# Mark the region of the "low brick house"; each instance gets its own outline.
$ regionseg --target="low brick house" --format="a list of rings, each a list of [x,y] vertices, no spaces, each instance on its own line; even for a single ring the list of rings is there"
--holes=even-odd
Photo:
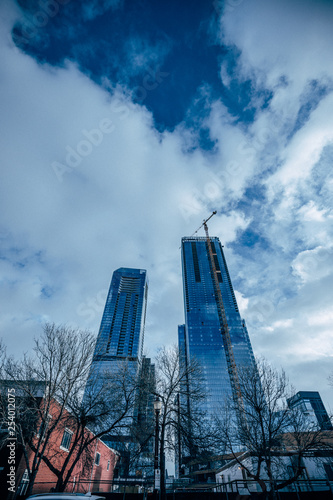
[[[89,449],[81,455],[81,457],[75,466],[65,490],[71,492],[80,492],[95,491],[106,492],[110,490],[116,464],[118,457],[118,453],[110,448],[99,439],[94,441]],[[73,433],[72,429],[67,427],[54,433],[50,440],[49,446],[46,452],[45,457],[58,468],[62,466],[68,453],[68,448],[71,437]],[[44,461],[42,461],[37,474],[33,490],[33,494],[47,492],[56,486],[57,477],[49,468]],[[23,455],[18,466],[16,483],[18,486],[18,492],[20,496],[25,493],[27,481],[26,463]],[[73,458],[69,461],[66,472],[73,462]],[[33,453],[30,449],[30,462],[33,458]],[[87,434],[93,434],[87,429]],[[75,450],[72,456],[75,457]]]
[[[76,429],[75,420],[67,410],[61,407],[56,400],[52,400],[49,410],[49,417],[47,425],[36,422],[32,445],[36,445],[47,431],[47,427],[52,425],[52,419],[55,423],[61,410],[62,418],[51,433],[45,449],[44,458],[40,464],[33,488],[33,493],[49,492],[54,488],[57,482],[57,476],[52,468],[60,470],[67,460],[64,477],[70,468],[77,454],[79,446],[73,447]],[[95,439],[83,452],[74,467],[65,490],[71,492],[99,491],[104,492],[110,491],[115,468],[119,455],[116,451],[112,449],[99,439]],[[17,447],[16,454],[15,471],[16,475],[15,482],[18,497],[25,495],[29,481],[26,461],[23,455],[23,450]],[[0,453],[0,482],[1,498],[13,499],[15,494],[9,492],[6,484],[8,472],[8,451],[5,446]],[[85,426],[81,439],[90,440],[95,435]],[[27,446],[27,455],[31,466],[34,456],[32,449]],[[41,395],[39,404],[43,404],[43,393]],[[72,455],[68,460],[70,449],[74,449]]]

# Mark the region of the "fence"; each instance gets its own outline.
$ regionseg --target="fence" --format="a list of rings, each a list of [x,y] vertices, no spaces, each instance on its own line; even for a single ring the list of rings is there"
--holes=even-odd
[[[280,490],[276,488],[276,495],[279,500],[290,498],[297,500],[302,500],[306,498],[311,498],[315,499],[319,497],[333,499],[333,482],[323,479],[304,479],[295,481],[295,482]],[[233,494],[243,495],[252,498],[260,497],[261,489],[256,481],[250,480],[237,480],[227,483],[220,483],[215,485],[216,489],[214,490],[225,494],[225,498],[228,498],[228,495]],[[268,482],[266,485],[268,491],[270,490],[270,486]],[[277,487],[280,481],[276,481],[276,485]]]
[[[228,483],[191,483],[179,480],[167,483],[167,500],[243,500],[255,498],[262,499],[263,495],[260,493],[260,489],[255,481],[247,480],[248,481],[238,480],[232,481]],[[153,491],[153,482],[139,478],[130,478],[126,480],[115,480],[111,483],[106,481],[83,481],[75,483],[70,483],[67,488],[67,491],[99,493],[107,500],[157,500],[160,498]],[[333,482],[328,481],[321,479],[313,480],[299,480],[282,490],[277,490],[277,500],[333,500]],[[40,491],[49,492],[54,483],[36,483]],[[24,500],[26,496],[17,495],[16,500]]]

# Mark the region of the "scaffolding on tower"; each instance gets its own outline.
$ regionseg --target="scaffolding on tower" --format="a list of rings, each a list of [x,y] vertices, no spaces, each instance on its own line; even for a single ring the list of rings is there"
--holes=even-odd
[[[239,410],[244,409],[244,407],[237,370],[228,324],[227,320],[220,286],[214,257],[217,258],[216,252],[212,247],[211,240],[209,235],[207,223],[217,212],[215,210],[202,224],[194,234],[196,234],[203,225],[206,236],[206,243],[208,252],[210,268],[212,273],[214,292],[216,300],[221,332],[226,358],[228,371],[234,399],[236,400]]]

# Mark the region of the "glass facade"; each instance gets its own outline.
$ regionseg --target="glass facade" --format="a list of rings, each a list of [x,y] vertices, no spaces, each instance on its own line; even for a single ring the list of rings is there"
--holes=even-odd
[[[300,391],[292,397],[287,400],[288,406],[291,408],[298,408],[302,411],[305,416],[309,417],[310,421],[312,416],[314,420],[319,426],[323,430],[333,430],[333,427],[328,414],[320,396],[319,392],[315,391]]]
[[[141,269],[121,268],[114,271],[111,282],[96,343],[91,370],[90,377],[94,378],[99,375],[103,375],[103,373],[113,371],[112,365],[119,366],[119,362],[126,359],[126,361],[133,365],[133,370],[137,370],[138,360],[142,357],[144,338],[145,321],[147,302],[148,285],[146,271]]]
[[[206,238],[192,237],[182,239],[182,263],[185,315],[185,324],[179,327],[178,333],[180,349],[185,348],[187,360],[195,357],[201,362],[207,394],[206,414],[212,414],[219,409],[225,398],[232,393],[232,386],[230,380],[225,349],[222,334],[223,328],[218,312],[218,303],[215,292],[210,260]],[[252,348],[245,323],[241,318],[222,247],[218,238],[212,236],[211,243],[218,284],[220,288],[236,366],[244,365],[250,366],[255,364]]]
[[[154,380],[155,374],[150,359],[143,356],[144,335],[148,288],[147,273],[143,269],[119,268],[113,274],[97,339],[90,372],[86,386],[86,396],[96,393],[110,374],[117,373],[123,362],[129,367],[132,374],[137,379]],[[118,465],[120,474],[132,474],[129,465],[131,452],[137,451],[143,437],[147,440],[140,456],[140,467],[149,472],[153,464],[152,440],[140,434],[141,428],[146,429],[148,416],[153,414],[153,404],[152,400],[143,388],[136,395],[136,401],[132,413],[132,424],[131,429],[127,429],[114,435],[106,435],[102,438],[108,445],[122,452],[123,458]]]
[[[144,338],[144,330],[148,288],[147,279],[145,270],[123,268],[114,271],[108,294],[95,349],[94,362],[109,356],[141,358],[142,354]]]
[[[122,362],[126,362],[135,376],[138,370],[139,361],[142,357],[148,286],[146,271],[141,269],[121,268],[114,271],[109,290],[96,343],[94,354],[86,387],[86,394],[93,388],[94,392],[98,390],[99,384],[103,384],[103,377],[107,378],[108,374],[118,371]]]

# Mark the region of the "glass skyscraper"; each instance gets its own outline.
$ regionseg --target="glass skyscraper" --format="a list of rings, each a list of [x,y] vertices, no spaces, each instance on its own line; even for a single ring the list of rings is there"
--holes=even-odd
[[[219,303],[215,287],[212,266],[212,259],[214,260],[215,280],[220,289],[233,353],[233,360],[237,366],[254,366],[255,362],[253,353],[245,322],[240,315],[221,243],[217,237],[210,237],[212,253],[210,257],[207,239],[203,237],[184,237],[182,241],[182,264],[185,316],[185,325],[180,325],[178,330],[179,348],[184,352],[185,361],[194,357],[199,360],[203,371],[207,400],[205,407],[208,416],[219,410],[221,403],[223,404],[226,396],[231,395],[235,389],[230,377],[230,359],[223,338],[223,324],[219,310]]]
[[[96,343],[92,362],[86,386],[85,395],[97,393],[99,389],[105,382],[110,374],[115,373],[120,369],[124,362],[135,377],[137,375],[143,351],[144,335],[148,287],[146,271],[141,269],[119,268],[113,274],[106,302]]]
[[[150,359],[143,356],[145,322],[147,303],[148,285],[146,269],[118,268],[113,274],[105,306],[97,339],[90,371],[86,386],[86,395],[97,392],[100,387],[110,374],[117,373],[122,363],[126,363],[136,380],[154,380],[154,365],[151,364]],[[132,428],[114,435],[104,435],[103,440],[110,446],[121,451],[122,459],[118,465],[120,475],[131,473],[128,469],[129,451],[137,448],[144,437],[137,434],[141,428],[145,428],[145,424],[151,412],[153,416],[153,404],[148,394],[142,390],[137,390],[135,406],[132,410]],[[140,466],[150,469],[153,463],[152,444],[151,439],[144,444]]]
[[[109,371],[112,363],[124,359],[135,362],[141,359],[143,350],[145,321],[147,302],[148,285],[146,271],[141,269],[121,268],[114,271],[111,282],[97,339],[92,364],[92,369],[96,375],[97,371],[102,374],[105,369]]]

